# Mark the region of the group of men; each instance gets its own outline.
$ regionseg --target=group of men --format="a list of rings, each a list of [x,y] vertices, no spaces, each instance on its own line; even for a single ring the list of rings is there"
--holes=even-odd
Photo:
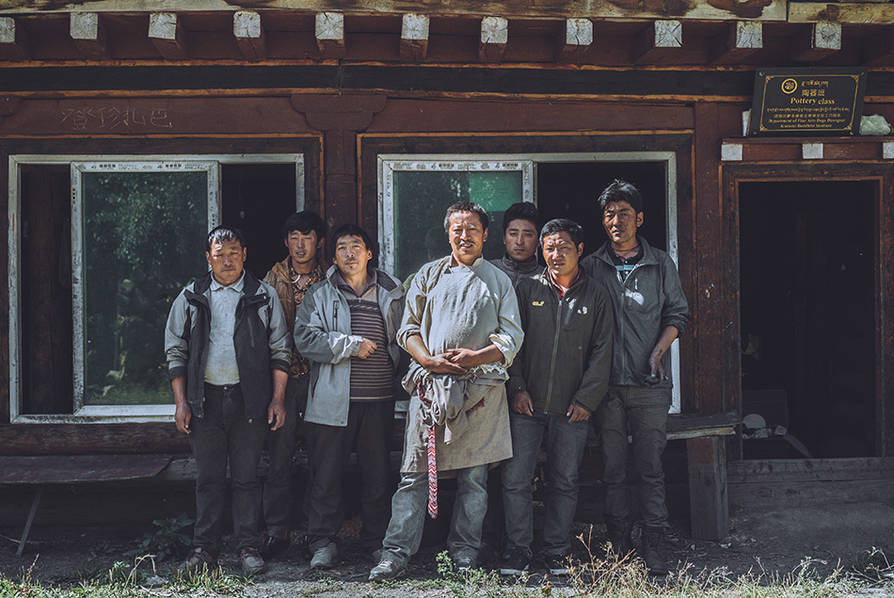
[[[377,562],[368,575],[371,581],[398,578],[420,545],[426,515],[438,517],[438,479],[456,478],[456,492],[446,546],[458,570],[476,567],[488,501],[488,472],[499,464],[506,529],[500,572],[507,575],[524,573],[532,561],[533,525],[532,479],[542,445],[547,455],[545,518],[540,552],[551,574],[567,573],[571,527],[577,504],[578,473],[593,415],[603,450],[606,522],[613,549],[623,555],[631,549],[631,516],[627,482],[629,433],[636,495],[643,531],[640,553],[656,574],[667,570],[659,547],[667,526],[662,459],[671,394],[667,349],[686,328],[688,307],[673,260],[636,233],[644,219],[642,197],[633,185],[616,179],[598,198],[608,242],[584,260],[583,227],[565,218],[541,224],[532,203],[514,204],[503,215],[505,257],[491,262],[481,258],[490,222],[487,212],[474,202],[460,201],[449,207],[443,221],[451,253],[422,266],[413,276],[405,295],[402,284],[376,266],[375,246],[363,228],[348,224],[327,235],[326,224],[311,211],[291,215],[282,229],[289,255],[260,281],[244,268],[247,247],[238,230],[220,226],[209,232],[206,256],[211,271],[182,290],[171,306],[165,338],[178,429],[189,435],[197,467],[194,546],[183,567],[189,570],[215,565],[220,546],[228,463],[232,482],[232,527],[245,574],[262,572],[265,560],[288,548],[292,505],[291,466],[299,417],[303,416],[310,475],[304,501],[312,568],[328,568],[338,563],[337,535],[343,523],[342,479],[348,454],[356,449],[360,466],[361,542]],[[396,380],[410,396],[399,482],[393,495],[388,465]],[[271,466],[262,485],[256,470],[266,441]],[[332,265],[323,272],[325,242]]]

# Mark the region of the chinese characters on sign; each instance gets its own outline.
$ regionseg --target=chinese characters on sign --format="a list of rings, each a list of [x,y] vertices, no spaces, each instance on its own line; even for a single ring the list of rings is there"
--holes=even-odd
[[[125,131],[145,129],[174,129],[174,124],[169,117],[166,109],[162,108],[145,109],[129,106],[118,107],[112,106],[98,107],[69,108],[59,111],[59,124],[68,124],[74,130],[100,129]]]
[[[773,134],[853,134],[859,127],[865,83],[865,69],[812,68],[808,69],[762,69],[756,73],[754,97],[751,115],[750,135]]]

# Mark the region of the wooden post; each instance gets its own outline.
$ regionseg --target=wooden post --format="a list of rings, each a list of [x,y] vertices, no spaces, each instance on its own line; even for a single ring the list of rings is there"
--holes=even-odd
[[[501,17],[484,17],[481,22],[479,52],[479,59],[484,62],[499,62],[503,57],[508,40],[508,19]]]
[[[811,62],[821,60],[842,49],[842,29],[840,23],[826,22],[819,22],[812,25],[809,38],[802,37],[795,39],[790,53],[793,60],[803,62]]]
[[[689,480],[691,526],[692,537],[696,539],[717,540],[724,538],[728,534],[729,520],[727,485],[726,445],[724,437],[708,436],[687,439],[687,449]]]
[[[762,23],[755,21],[739,21],[729,24],[729,30],[721,46],[716,49],[712,60],[714,64],[720,63],[737,62],[757,52],[763,48]]]
[[[675,20],[655,20],[649,24],[640,42],[634,44],[631,60],[638,63],[651,62],[669,53],[682,48],[683,42],[683,25],[681,21]]]
[[[73,12],[70,16],[70,35],[79,51],[87,58],[96,59],[108,58],[108,52],[105,31],[99,13]]]
[[[580,61],[582,57],[589,48],[594,42],[594,26],[591,20],[583,18],[570,18],[565,21],[564,35],[561,38],[558,60],[565,62],[571,62]]]
[[[233,18],[233,32],[241,52],[246,59],[252,61],[266,58],[266,45],[264,29],[262,25],[260,13],[252,11],[235,11]]]
[[[165,12],[161,13],[150,13],[149,18],[149,27],[148,34],[149,38],[161,56],[167,59],[182,59],[187,58],[186,39],[183,30],[178,21],[176,13]]]
[[[10,17],[0,17],[0,60],[26,60],[29,56],[28,45],[24,30],[17,24],[14,18]]]
[[[336,12],[324,12],[315,15],[315,34],[317,46],[321,55],[326,58],[342,58],[345,54],[345,45],[344,14]]]
[[[416,61],[424,60],[427,55],[429,36],[429,17],[423,15],[411,14],[404,14],[402,18],[400,49],[401,60]]]

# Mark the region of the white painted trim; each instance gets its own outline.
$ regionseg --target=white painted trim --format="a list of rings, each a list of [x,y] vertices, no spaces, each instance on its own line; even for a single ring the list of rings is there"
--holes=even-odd
[[[883,142],[883,158],[887,160],[894,160],[894,142]]]
[[[10,423],[101,423],[163,421],[173,421],[173,406],[163,405],[137,406],[73,406],[73,414],[24,414],[21,391],[21,312],[20,308],[21,262],[20,250],[21,240],[21,225],[19,220],[21,201],[21,186],[19,173],[21,165],[68,165],[79,162],[129,163],[140,162],[214,162],[218,164],[295,164],[295,211],[302,211],[306,203],[304,154],[194,154],[130,155],[50,154],[18,154],[8,156],[8,259]],[[209,178],[210,194],[214,198],[209,203],[209,224],[213,226],[219,223],[221,193],[219,168],[213,168],[213,177]],[[83,403],[83,392],[74,395]],[[83,325],[74,331],[83,335]],[[83,387],[83,369],[79,386]],[[80,368],[75,367],[75,378]],[[112,414],[107,408],[111,408],[117,415]]]
[[[393,174],[395,170],[405,170],[413,168],[394,168],[393,164],[447,163],[464,162],[484,164],[515,164],[529,162],[535,166],[530,179],[530,191],[526,190],[523,180],[523,200],[537,203],[534,195],[537,163],[562,162],[665,162],[666,168],[667,251],[679,268],[679,254],[677,216],[677,183],[676,154],[671,151],[556,153],[506,154],[380,154],[377,160],[378,235],[384,270],[393,270],[394,249],[393,244],[394,220],[393,205]],[[680,351],[679,341],[675,340],[671,347],[671,371],[675,383],[672,390],[672,402],[669,413],[680,413],[681,407]]]
[[[727,143],[723,143],[721,146],[721,161],[741,161],[743,158],[743,144]]]
[[[823,159],[824,155],[824,148],[822,143],[802,143],[802,159],[806,160]]]

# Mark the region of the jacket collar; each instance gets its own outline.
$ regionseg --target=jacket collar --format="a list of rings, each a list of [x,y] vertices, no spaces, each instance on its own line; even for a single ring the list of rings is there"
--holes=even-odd
[[[536,253],[532,257],[527,260],[521,261],[516,260],[507,254],[506,252],[501,259],[502,264],[509,269],[524,273],[537,271],[540,267],[537,261]]]
[[[382,270],[376,268],[371,270],[375,275],[375,284],[383,289],[389,294],[395,297],[401,296],[403,291],[402,286],[395,281],[392,277]],[[338,289],[338,284],[341,278],[336,266],[333,264],[328,269],[326,273],[326,280],[334,289]]]
[[[642,235],[637,235],[637,239],[641,246],[643,251],[643,256],[639,263],[642,265],[657,265],[658,261],[655,255],[655,251]],[[614,267],[610,252],[612,251],[610,241],[606,241],[594,254],[596,258],[609,265]]]

